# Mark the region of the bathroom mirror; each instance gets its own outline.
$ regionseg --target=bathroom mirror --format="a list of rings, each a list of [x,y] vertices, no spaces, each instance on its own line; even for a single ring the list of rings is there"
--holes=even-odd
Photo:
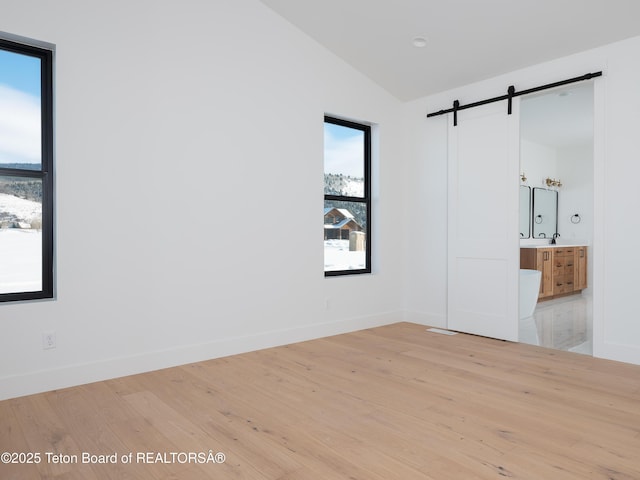
[[[531,220],[531,190],[529,186],[520,185],[520,196],[519,205],[520,209],[519,218],[520,238],[529,238],[531,234],[530,230]]]
[[[533,238],[552,238],[557,231],[557,218],[558,192],[554,190],[550,190],[542,188],[533,188]]]

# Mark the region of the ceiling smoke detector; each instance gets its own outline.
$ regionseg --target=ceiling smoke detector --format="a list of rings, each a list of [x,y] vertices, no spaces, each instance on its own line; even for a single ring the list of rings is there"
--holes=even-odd
[[[418,48],[422,48],[426,46],[428,42],[427,38],[423,36],[417,36],[412,39],[412,41],[413,45]]]

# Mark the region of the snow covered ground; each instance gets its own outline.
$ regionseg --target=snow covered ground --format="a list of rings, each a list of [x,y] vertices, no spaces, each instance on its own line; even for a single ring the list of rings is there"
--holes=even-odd
[[[366,261],[365,251],[349,251],[349,240],[324,240],[324,255],[325,271],[364,269]]]
[[[0,293],[15,293],[42,290],[42,231],[35,229],[3,228],[0,231]],[[42,203],[23,199],[7,194],[0,194],[0,218],[9,216],[17,221],[29,224],[34,220],[42,219]]]
[[[36,291],[42,290],[42,266],[41,262],[42,252],[42,233],[38,230],[27,230],[12,228],[8,229],[0,229],[0,293],[10,293]]]

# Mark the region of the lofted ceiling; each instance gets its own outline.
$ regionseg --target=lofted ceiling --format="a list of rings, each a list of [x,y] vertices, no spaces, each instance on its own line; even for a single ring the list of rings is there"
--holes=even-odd
[[[640,0],[292,0],[260,0],[266,5],[367,76],[400,100],[407,101],[613,42],[640,35]],[[414,46],[414,37],[422,37],[427,41],[422,48]]]

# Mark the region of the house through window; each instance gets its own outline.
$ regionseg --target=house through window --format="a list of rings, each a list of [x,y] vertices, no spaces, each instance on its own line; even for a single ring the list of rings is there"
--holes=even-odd
[[[53,178],[52,51],[6,40],[0,38],[0,301],[26,300],[53,297]]]
[[[371,126],[331,117],[325,115],[324,130],[324,270],[326,276],[371,272],[371,212],[370,187]]]

